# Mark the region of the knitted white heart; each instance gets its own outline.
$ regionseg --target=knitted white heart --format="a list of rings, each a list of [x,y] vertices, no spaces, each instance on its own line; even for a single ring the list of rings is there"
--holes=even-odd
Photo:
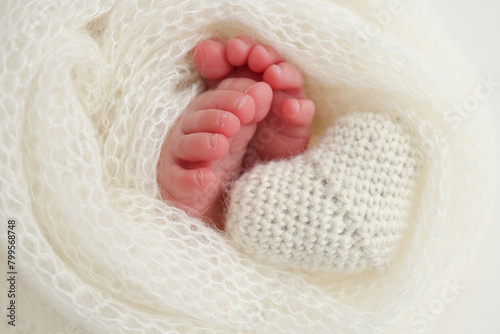
[[[227,233],[244,252],[264,261],[284,267],[356,272],[372,268],[386,268],[397,251],[400,241],[407,226],[415,187],[419,162],[419,154],[412,132],[393,114],[352,113],[340,118],[329,129],[315,146],[303,154],[287,160],[275,161],[258,165],[243,175],[234,185],[231,191],[226,224]]]

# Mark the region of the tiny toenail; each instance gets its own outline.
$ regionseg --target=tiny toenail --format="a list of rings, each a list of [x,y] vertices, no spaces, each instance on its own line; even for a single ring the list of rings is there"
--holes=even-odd
[[[234,44],[235,42],[237,46],[241,48],[245,47],[246,45],[244,41],[238,38],[235,38],[233,42]]]
[[[281,76],[284,72],[282,68],[278,65],[274,65],[270,66],[273,67],[277,73],[278,74]]]
[[[243,96],[245,97],[241,97],[237,99],[235,105],[237,110],[238,109],[239,109],[244,106],[248,98],[248,95]]]
[[[264,54],[265,55],[269,54],[269,53],[265,47],[261,45],[257,45],[256,47],[260,49]]]
[[[226,111],[225,110],[224,114],[220,115],[217,120],[217,125],[221,127],[225,124],[226,116],[227,118],[228,112]]]
[[[248,91],[256,85],[259,84],[257,83],[259,82],[255,83],[248,87],[244,92],[246,94],[248,94]]]
[[[202,171],[199,171],[197,177],[198,182],[202,187],[204,184],[204,176]]]
[[[300,111],[301,110],[301,106],[299,102],[297,100],[293,100],[292,102],[291,100],[289,107],[285,109],[285,112],[288,117],[291,118],[295,117]]]
[[[217,146],[217,134],[215,134],[211,136],[208,139],[208,144],[211,149],[215,150]]]

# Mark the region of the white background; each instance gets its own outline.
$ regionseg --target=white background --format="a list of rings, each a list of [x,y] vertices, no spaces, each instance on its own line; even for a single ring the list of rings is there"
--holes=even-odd
[[[433,334],[500,334],[500,209],[497,213],[492,219],[487,236],[484,240],[481,256],[475,263],[469,275],[459,282],[467,287],[454,302],[446,305],[444,312],[435,320]],[[500,0],[439,0],[431,3],[444,28],[450,37],[463,51],[476,66],[478,73],[485,79],[491,74],[494,82],[500,82]],[[495,123],[500,132],[500,87],[486,102],[490,105],[495,116]],[[500,196],[497,196],[497,202],[500,208]]]

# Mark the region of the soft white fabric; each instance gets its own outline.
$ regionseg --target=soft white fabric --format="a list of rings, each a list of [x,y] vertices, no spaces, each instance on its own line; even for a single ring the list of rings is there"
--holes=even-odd
[[[482,102],[492,88],[477,81],[419,3],[369,0],[338,1],[316,0],[226,0],[100,1],[48,0],[26,1],[1,1],[0,18],[0,193],[1,244],[0,258],[6,259],[6,220],[16,219],[18,284],[16,333],[401,333],[420,329],[411,321],[418,307],[427,307],[445,278],[455,279],[487,215],[491,194],[493,162],[488,113]],[[161,200],[155,177],[159,152],[167,133],[189,102],[200,92],[203,86],[191,62],[191,49],[197,42],[210,37],[226,37],[245,33],[274,46],[304,73],[308,96],[316,102],[318,134],[339,116],[355,111],[395,113],[416,132],[418,147],[424,156],[408,231],[392,267],[386,271],[336,275],[277,269],[240,252],[230,239]],[[9,300],[3,292],[0,296],[2,310]],[[2,315],[0,331],[10,328]]]
[[[382,270],[388,267],[399,250],[401,240],[408,226],[421,157],[411,131],[394,115],[353,112],[338,119],[315,146],[301,155],[289,159],[259,164],[239,178],[231,189],[229,205],[226,216],[226,229],[230,237],[247,254],[280,267],[300,268],[306,270],[326,270],[340,272],[359,272],[372,268]]]

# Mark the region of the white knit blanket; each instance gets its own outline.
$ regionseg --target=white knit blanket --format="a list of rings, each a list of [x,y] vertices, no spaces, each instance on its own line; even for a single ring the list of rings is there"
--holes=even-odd
[[[474,246],[474,239],[486,219],[493,191],[490,179],[494,166],[489,113],[483,102],[492,89],[491,78],[476,78],[421,5],[413,1],[329,0],[197,0],[129,1],[19,0],[0,3],[0,210],[1,228],[0,253],[2,272],[15,272],[15,298],[1,290],[0,332],[35,333],[410,333],[424,330],[417,310],[427,307],[444,280],[456,280]],[[408,228],[392,265],[387,270],[366,270],[360,273],[321,273],[297,269],[283,270],[239,250],[234,241],[162,201],[156,181],[156,164],[168,130],[203,86],[190,59],[194,44],[209,37],[229,37],[246,33],[274,47],[303,72],[308,96],[317,104],[317,134],[321,134],[337,117],[357,112],[396,114],[416,134],[418,151],[424,154]],[[15,242],[14,268],[6,268],[9,240]],[[9,323],[7,307],[15,301],[15,330]]]

